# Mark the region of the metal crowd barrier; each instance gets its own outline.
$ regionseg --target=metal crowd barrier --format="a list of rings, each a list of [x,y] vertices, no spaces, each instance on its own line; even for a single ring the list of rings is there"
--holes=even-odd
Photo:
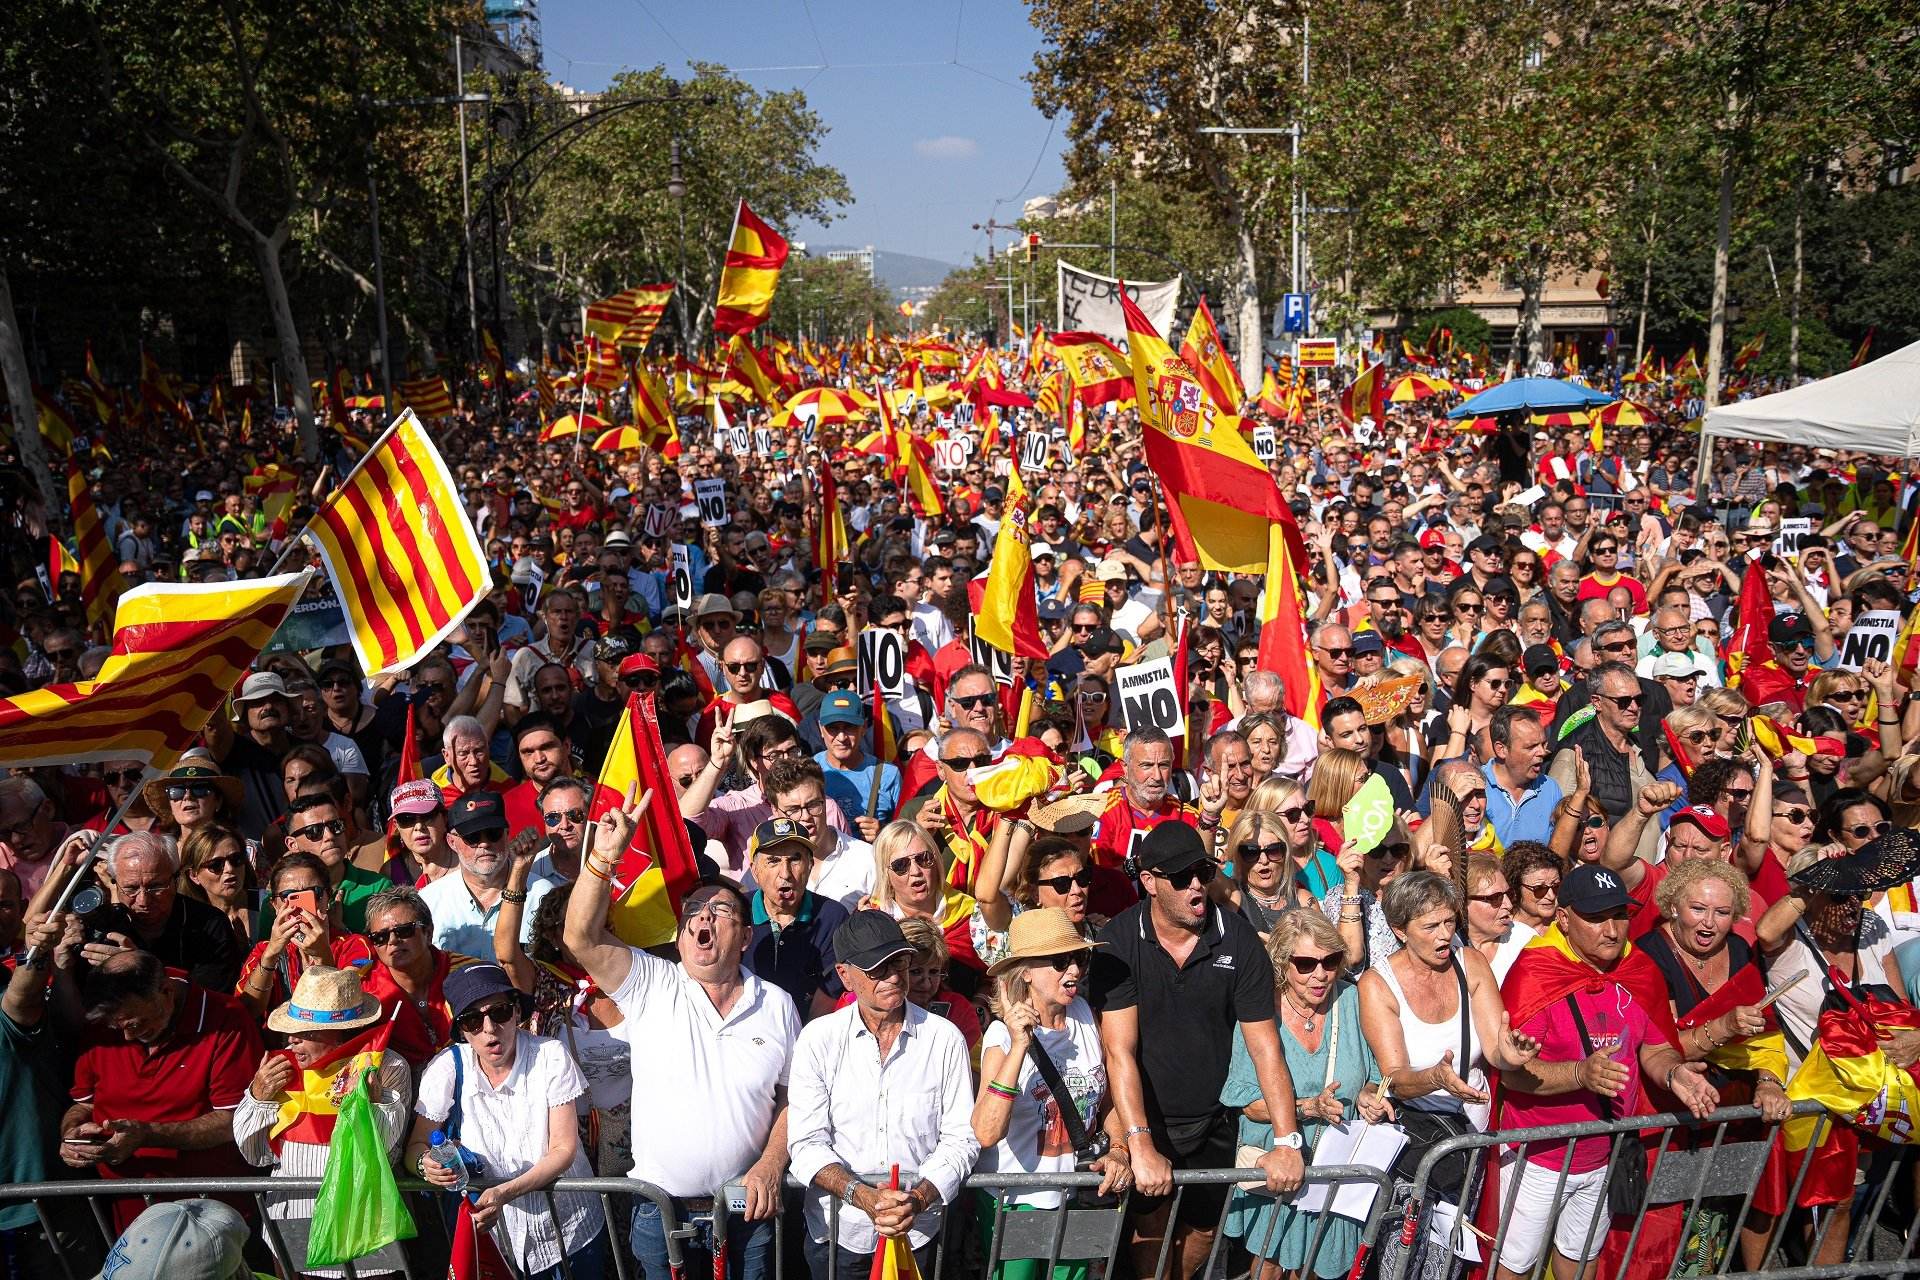
[[[1557,1227],[1570,1202],[1566,1189],[1577,1138],[1611,1138],[1610,1161],[1652,1156],[1645,1196],[1633,1214],[1617,1262],[1605,1267],[1595,1246],[1616,1219],[1607,1212],[1603,1170],[1600,1204],[1581,1251],[1595,1253],[1587,1280],[1607,1280],[1637,1274],[1714,1275],[1736,1280],[1831,1280],[1868,1274],[1886,1276],[1920,1272],[1914,1249],[1920,1234],[1920,1205],[1908,1205],[1904,1238],[1880,1226],[1891,1194],[1913,1181],[1909,1145],[1879,1147],[1871,1176],[1855,1185],[1844,1239],[1831,1239],[1841,1214],[1798,1206],[1813,1157],[1833,1121],[1818,1102],[1800,1102],[1794,1114],[1820,1117],[1804,1154],[1787,1157],[1787,1212],[1754,1225],[1760,1257],[1737,1271],[1733,1265],[1750,1246],[1742,1237],[1754,1214],[1753,1199],[1781,1126],[1763,1122],[1756,1106],[1724,1107],[1703,1118],[1674,1113],[1465,1135],[1435,1143],[1420,1160],[1402,1212],[1401,1250],[1387,1280],[1405,1280],[1422,1248],[1452,1250],[1469,1231],[1482,1258],[1497,1259],[1522,1180],[1511,1176],[1541,1144],[1566,1142],[1557,1164],[1531,1164],[1528,1175],[1552,1177],[1551,1209],[1530,1280],[1546,1276]],[[1468,1225],[1474,1213],[1436,1213],[1432,1181],[1443,1160],[1466,1156],[1465,1187],[1480,1188],[1487,1160],[1500,1160],[1498,1221],[1503,1228],[1491,1237]],[[1650,1213],[1685,1205],[1673,1258],[1638,1256]],[[1719,1229],[1688,1256],[1696,1231],[1712,1225]],[[1453,1217],[1450,1234],[1440,1239],[1434,1223]],[[1830,1247],[1840,1250],[1839,1261],[1817,1262]],[[1863,1142],[1863,1154],[1877,1149]]]

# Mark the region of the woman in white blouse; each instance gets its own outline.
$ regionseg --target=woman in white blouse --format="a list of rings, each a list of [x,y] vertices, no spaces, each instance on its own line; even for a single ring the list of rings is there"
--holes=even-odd
[[[606,1263],[606,1235],[602,1210],[589,1195],[554,1194],[551,1213],[544,1190],[561,1178],[591,1178],[589,1159],[579,1140],[575,1104],[588,1087],[562,1042],[523,1031],[525,1000],[499,965],[475,964],[454,969],[443,986],[459,1039],[424,1067],[404,1166],[435,1185],[452,1188],[460,1175],[427,1155],[433,1131],[442,1130],[480,1161],[479,1178],[493,1183],[474,1198],[474,1226],[492,1232],[494,1241],[524,1280],[556,1280],[569,1272],[573,1280],[600,1280]]]

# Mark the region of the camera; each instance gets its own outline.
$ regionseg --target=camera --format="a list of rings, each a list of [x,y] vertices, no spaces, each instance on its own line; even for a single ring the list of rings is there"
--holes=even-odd
[[[96,880],[90,879],[75,890],[70,900],[70,909],[82,922],[86,943],[105,943],[109,941],[109,934],[117,933],[132,938],[134,931],[132,919],[123,905],[112,902],[103,886]]]

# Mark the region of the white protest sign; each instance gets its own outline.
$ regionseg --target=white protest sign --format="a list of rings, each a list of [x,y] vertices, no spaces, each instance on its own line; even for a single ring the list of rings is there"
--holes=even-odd
[[[862,697],[870,696],[876,682],[885,696],[898,696],[906,691],[905,640],[898,632],[887,628],[869,626],[860,632],[857,651],[857,684]]]
[[[768,428],[756,427],[752,433],[754,451],[764,456],[769,456],[773,453],[772,433]]]
[[[1903,621],[1901,612],[1893,610],[1875,610],[1858,615],[1843,638],[1836,668],[1849,671],[1859,671],[1869,659],[1890,663],[1893,648]]]
[[[968,456],[966,437],[955,437],[936,442],[934,446],[934,465],[937,470],[948,472],[960,471],[966,464]]]
[[[1169,657],[1121,668],[1115,672],[1114,699],[1119,706],[1128,732],[1150,726],[1175,736],[1185,733],[1185,711],[1180,702]]]
[[[969,647],[975,663],[987,669],[999,686],[1009,686],[1013,683],[1011,655],[996,648],[976,634],[970,637]]]
[[[674,543],[671,547],[671,570],[675,605],[683,614],[692,608],[695,594],[692,574],[689,547]]]
[[[699,509],[703,527],[717,528],[726,526],[730,521],[725,479],[716,477],[699,479],[694,482],[695,496]]]
[[[1772,549],[1777,556],[1796,556],[1800,549],[1802,536],[1813,532],[1813,520],[1808,517],[1790,517],[1781,519],[1778,533],[1774,540]]]
[[[1051,442],[1047,436],[1039,432],[1029,431],[1020,437],[1020,470],[1031,472],[1044,470],[1046,465]]]
[[[744,456],[751,452],[754,436],[753,431],[744,425],[729,426],[724,433],[726,445],[730,452]]]
[[[1277,439],[1275,429],[1271,424],[1261,424],[1254,427],[1252,435],[1252,446],[1255,457],[1263,463],[1271,464],[1277,456]]]
[[[1125,342],[1127,329],[1119,298],[1120,281],[1072,266],[1061,258],[1057,262],[1057,330],[1094,332],[1115,342]],[[1127,281],[1125,287],[1126,293],[1153,324],[1158,333],[1171,332],[1180,295],[1182,277],[1177,276],[1170,280],[1157,282]]]
[[[654,538],[663,538],[669,533],[677,519],[674,509],[666,504],[653,503],[648,506],[642,530],[646,536]]]

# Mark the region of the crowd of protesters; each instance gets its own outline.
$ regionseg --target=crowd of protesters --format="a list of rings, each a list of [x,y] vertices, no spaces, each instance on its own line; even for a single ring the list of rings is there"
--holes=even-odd
[[[1453,435],[1420,406],[1356,433],[1324,415],[1281,430],[1273,471],[1306,536],[1312,708],[1259,658],[1259,576],[1213,574],[1176,554],[1131,410],[1103,419],[1078,457],[1060,440],[1027,479],[1033,511],[1008,511],[1004,444],[937,476],[944,513],[915,509],[882,456],[847,449],[857,427],[775,433],[773,452],[734,456],[689,427],[683,451],[608,457],[537,439],[535,420],[460,416],[438,430],[496,570],[494,588],[447,644],[402,675],[366,680],[345,644],[265,655],[189,756],[158,778],[132,760],[24,770],[0,781],[0,941],[14,964],[0,1009],[0,1162],[8,1180],[319,1174],[325,1146],[277,1139],[274,1122],[304,1066],[384,1018],[395,1036],[373,1092],[380,1134],[402,1175],[454,1185],[433,1132],[451,1129],[485,1175],[475,1214],[522,1276],[599,1277],[618,1248],[664,1280],[668,1251],[657,1205],[610,1223],[597,1197],[542,1192],[569,1176],[632,1176],[696,1215],[732,1185],[745,1203],[727,1222],[736,1275],[769,1275],[786,1181],[806,1264],[858,1275],[882,1238],[906,1237],[926,1271],[947,1214],[991,1226],[997,1197],[963,1189],[969,1174],[1092,1170],[1130,1205],[1127,1239],[1138,1274],[1196,1274],[1223,1229],[1259,1274],[1342,1276],[1365,1246],[1358,1221],[1300,1212],[1290,1199],[1326,1130],[1358,1120],[1402,1125],[1413,1142],[1392,1171],[1402,1204],[1425,1145],[1485,1127],[1497,1091],[1506,1128],[1745,1102],[1784,1117],[1783,1077],[1707,1065],[1710,1051],[1764,1027],[1752,1002],[1682,1032],[1675,1022],[1745,970],[1808,973],[1775,1007],[1796,1067],[1836,982],[1906,995],[1920,952],[1905,829],[1920,821],[1920,708],[1895,662],[1846,660],[1848,629],[1865,614],[1913,607],[1900,482],[1876,461],[1797,447],[1735,448],[1693,489],[1691,436],[1659,425],[1593,450],[1585,431]],[[216,581],[265,573],[284,549],[230,455],[176,439],[104,463],[91,483],[126,580]],[[1572,1274],[1608,1247],[1607,1139],[1535,1146],[1501,1172],[1500,1275]],[[673,947],[642,952],[608,932],[610,874],[644,805],[677,806],[701,861]],[[90,678],[107,653],[71,578],[18,584],[0,692]],[[1027,519],[1045,659],[996,664],[970,637],[1000,522]],[[629,694],[655,704],[675,791],[589,818],[595,780]],[[1185,635],[1185,733],[1124,723],[1117,676]],[[1593,980],[1527,1019],[1510,1018],[1501,984],[1543,946],[1586,968]],[[19,1201],[0,1204],[0,1258],[19,1275],[51,1275],[49,1226]],[[1849,1204],[1773,1201],[1793,1245],[1843,1259]],[[877,726],[857,647],[869,627],[902,637],[908,675]],[[1764,557],[1769,659],[1735,671],[1743,572]],[[811,562],[823,467],[831,469],[853,549],[824,573]],[[1347,832],[1349,803],[1376,778],[1391,797],[1386,834]],[[1259,1181],[1172,1193],[1175,1171],[1238,1167]],[[112,817],[90,893],[48,910]],[[729,523],[704,528],[690,484],[726,480]],[[1714,1245],[1757,1267],[1768,1236],[1752,1220]],[[1610,976],[1634,953],[1659,966],[1666,998]],[[1445,1275],[1451,1250],[1419,1239],[1411,1274]],[[1479,1177],[1426,1187],[1472,1215]],[[268,1212],[295,1234],[313,1201],[287,1193]],[[1920,1060],[1920,1032],[1893,1032],[1886,1052],[1900,1067]],[[966,422],[919,407],[913,430],[969,435]],[[1811,516],[1813,532],[1779,549],[1780,520]],[[1059,1206],[1061,1191],[1015,1195],[1018,1211]],[[684,547],[692,592],[676,593],[673,547]],[[399,1268],[393,1251],[361,1260],[361,1276]],[[1839,858],[1859,884],[1807,876]],[[110,1200],[120,1227],[143,1206]]]

